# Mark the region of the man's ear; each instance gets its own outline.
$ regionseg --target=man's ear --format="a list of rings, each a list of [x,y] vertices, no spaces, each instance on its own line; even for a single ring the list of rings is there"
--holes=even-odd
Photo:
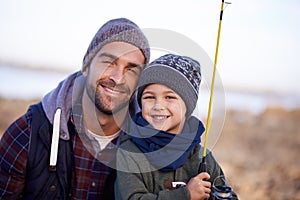
[[[89,68],[87,65],[83,70],[82,73],[85,77],[87,77]]]

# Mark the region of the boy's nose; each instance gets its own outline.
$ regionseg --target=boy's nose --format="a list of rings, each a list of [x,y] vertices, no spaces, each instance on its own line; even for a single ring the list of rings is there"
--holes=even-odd
[[[164,107],[160,102],[156,101],[154,106],[153,109],[156,110],[164,110],[165,108]]]

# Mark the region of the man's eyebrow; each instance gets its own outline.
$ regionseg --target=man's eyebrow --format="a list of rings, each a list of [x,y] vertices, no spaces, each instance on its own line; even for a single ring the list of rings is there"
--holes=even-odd
[[[99,59],[101,57],[108,57],[114,60],[116,60],[118,57],[108,53],[106,53],[105,52],[98,55]]]

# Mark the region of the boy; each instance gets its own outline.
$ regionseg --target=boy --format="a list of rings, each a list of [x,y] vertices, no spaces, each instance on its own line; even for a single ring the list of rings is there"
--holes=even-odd
[[[155,60],[143,71],[138,85],[137,98],[138,103],[142,110],[133,116],[131,127],[129,133],[129,139],[122,143],[118,150],[117,163],[118,168],[117,179],[115,185],[115,194],[117,199],[205,199],[212,198],[211,191],[211,186],[215,179],[224,175],[220,167],[210,152],[207,156],[207,172],[198,173],[198,169],[202,158],[202,153],[203,149],[200,144],[200,137],[204,131],[204,127],[201,121],[191,115],[196,106],[201,78],[200,64],[191,58],[172,54],[167,54]],[[236,195],[232,193],[232,199],[237,199]],[[175,187],[179,183],[182,187]]]

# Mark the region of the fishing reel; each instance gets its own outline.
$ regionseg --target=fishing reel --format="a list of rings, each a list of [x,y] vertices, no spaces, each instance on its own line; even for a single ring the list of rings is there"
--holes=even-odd
[[[215,200],[228,200],[232,199],[232,189],[227,183],[224,176],[218,176],[214,181],[212,187],[212,199]]]
[[[212,185],[212,199],[215,200],[228,200],[232,199],[233,196],[232,195],[233,190],[232,189],[227,183],[225,178],[222,174],[221,176],[216,177]],[[198,169],[198,173],[205,172],[207,171],[206,157],[203,157]]]

